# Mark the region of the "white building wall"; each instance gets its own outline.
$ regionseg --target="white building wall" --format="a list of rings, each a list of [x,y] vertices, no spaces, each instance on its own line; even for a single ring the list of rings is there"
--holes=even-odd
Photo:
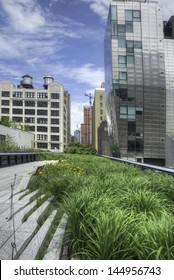
[[[7,136],[5,135],[9,135],[13,137],[13,139],[17,145],[20,149],[30,149],[34,148],[34,134],[32,133],[27,132],[19,130],[20,129],[14,129],[1,125],[0,126],[0,135]]]

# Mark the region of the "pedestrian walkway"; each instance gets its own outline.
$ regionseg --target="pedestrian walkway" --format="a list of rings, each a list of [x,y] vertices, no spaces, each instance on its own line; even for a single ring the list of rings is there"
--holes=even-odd
[[[38,221],[51,202],[52,198],[47,199],[41,206],[33,210],[33,212],[25,222],[23,222],[24,216],[37,204],[37,200],[30,202],[31,197],[36,196],[37,191],[30,193],[28,192],[27,187],[29,181],[34,171],[36,171],[37,167],[43,165],[45,162],[33,162],[24,164],[0,169],[0,260],[19,259],[35,259],[43,243],[49,228],[56,214],[57,210],[53,210],[49,217],[46,219],[41,227],[38,226]],[[45,254],[45,259],[59,259],[66,223],[66,219],[64,215],[58,227],[48,250]],[[57,249],[52,245],[53,244],[57,244]]]

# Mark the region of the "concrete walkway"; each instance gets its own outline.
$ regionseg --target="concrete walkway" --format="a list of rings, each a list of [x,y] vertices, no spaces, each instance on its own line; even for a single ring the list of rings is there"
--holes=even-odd
[[[24,216],[37,204],[37,199],[30,203],[30,198],[38,192],[28,193],[27,186],[31,176],[36,171],[37,167],[45,164],[45,160],[39,162],[34,162],[2,168],[0,170],[0,260],[17,259],[35,259],[45,239],[48,230],[54,218],[57,211],[53,210],[49,217],[44,222],[41,228],[38,227],[38,220],[43,214],[51,202],[52,198],[47,199],[42,205],[33,212],[25,222],[23,222]],[[45,259],[59,259],[60,255],[63,238],[66,225],[66,221],[65,217],[61,221],[51,243],[47,253]],[[11,199],[11,185],[14,185],[13,190],[13,199]],[[56,248],[52,244],[56,244]]]

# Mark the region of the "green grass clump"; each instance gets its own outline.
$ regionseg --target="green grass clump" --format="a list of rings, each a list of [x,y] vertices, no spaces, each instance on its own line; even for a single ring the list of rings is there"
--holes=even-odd
[[[55,159],[60,161],[58,163],[48,164],[38,170],[37,175],[33,176],[30,185],[31,190],[39,189],[39,193],[46,193],[55,197],[53,202],[55,205],[60,203],[63,210],[68,216],[68,221],[66,234],[71,254],[80,259],[106,259],[110,260],[119,259],[140,259],[144,260],[154,259],[165,260],[174,259],[174,181],[173,177],[156,172],[144,170],[144,171],[134,166],[95,156],[63,154],[59,155],[53,154],[46,154],[40,159]]]

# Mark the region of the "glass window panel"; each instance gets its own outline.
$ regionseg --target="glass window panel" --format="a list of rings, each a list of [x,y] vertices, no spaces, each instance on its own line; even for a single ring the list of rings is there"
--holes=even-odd
[[[121,48],[126,48],[126,40],[123,38],[119,38],[118,41],[118,47]]]
[[[134,55],[127,55],[127,64],[134,64]]]
[[[135,107],[128,107],[128,115],[135,115]]]
[[[133,13],[133,21],[140,21],[140,11],[138,10],[134,10]]]
[[[124,25],[117,24],[119,25],[117,25],[118,29],[118,35],[122,36],[125,35],[126,31],[126,26]]]
[[[125,72],[119,72],[119,79],[122,80],[127,80],[127,73]]]
[[[117,25],[116,21],[112,21],[112,35],[115,36],[117,35]]]
[[[132,21],[133,19],[133,17],[132,10],[125,10],[125,20],[128,21]]]
[[[119,55],[118,58],[118,60],[119,66],[124,67],[126,67],[126,56]]]
[[[133,23],[126,23],[126,32],[129,33],[133,33]]]
[[[142,49],[140,48],[142,48],[142,42],[140,41],[134,41],[134,48]]]
[[[126,114],[127,116],[127,106],[120,106],[120,114]]]
[[[117,20],[117,7],[115,6],[111,6],[111,19],[113,20]]]

